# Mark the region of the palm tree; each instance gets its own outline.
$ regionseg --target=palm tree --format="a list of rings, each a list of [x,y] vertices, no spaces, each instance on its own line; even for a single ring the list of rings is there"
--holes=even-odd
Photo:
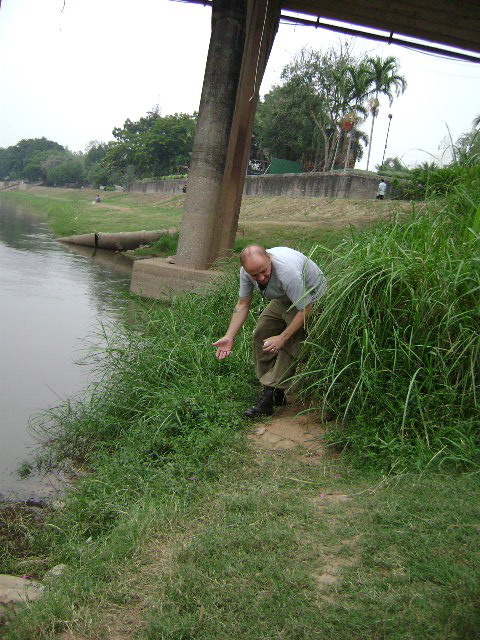
[[[388,97],[391,107],[394,97],[393,92],[397,97],[405,91],[407,84],[405,77],[398,74],[399,67],[398,60],[394,57],[390,56],[384,59],[378,57],[372,58],[368,58],[367,63],[369,70],[369,84],[371,88],[369,93],[372,97],[370,103],[370,111],[372,115],[372,122],[370,136],[370,142],[367,160],[367,171],[369,164],[375,119],[378,114],[379,100],[379,95],[384,95]]]
[[[474,128],[480,125],[480,113],[473,121],[473,123],[472,123]]]
[[[349,140],[345,161],[345,170],[348,165],[352,143],[359,138],[356,128],[368,114],[364,106],[365,99],[368,94],[370,77],[369,74],[369,68],[363,60],[358,64],[349,64],[344,71],[344,76],[345,80],[342,92],[343,96],[345,113],[340,123],[341,128],[347,133]],[[331,161],[331,170],[335,166],[341,138],[341,133],[337,129],[337,143]],[[364,137],[360,136],[363,141]]]

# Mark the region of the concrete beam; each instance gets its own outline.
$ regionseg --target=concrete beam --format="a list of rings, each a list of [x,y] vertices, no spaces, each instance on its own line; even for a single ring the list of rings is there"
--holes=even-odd
[[[250,0],[248,4],[246,38],[234,115],[233,119],[219,204],[219,228],[212,244],[209,258],[211,264],[220,256],[227,255],[233,247],[238,226],[238,221],[250,151],[253,125],[257,106],[260,87],[280,20],[280,2],[275,0]]]
[[[184,209],[176,258],[177,264],[196,269],[206,269],[211,265],[210,257],[214,239],[219,227],[219,214],[218,207],[222,186],[228,145],[236,99],[245,40],[246,0],[214,0],[212,7],[212,29],[198,118],[190,165]]]

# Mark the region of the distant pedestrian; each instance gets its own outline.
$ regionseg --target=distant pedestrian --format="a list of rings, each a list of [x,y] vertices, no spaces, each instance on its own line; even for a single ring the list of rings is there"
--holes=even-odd
[[[96,204],[97,203],[100,203],[101,201],[100,195],[97,195],[95,199]]]
[[[387,188],[387,185],[383,177],[378,185],[378,188],[376,198],[377,199],[383,200],[385,196]]]

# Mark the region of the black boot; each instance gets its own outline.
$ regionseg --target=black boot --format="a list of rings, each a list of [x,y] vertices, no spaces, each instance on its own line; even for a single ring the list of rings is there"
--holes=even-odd
[[[287,402],[284,390],[278,388],[274,388],[274,406],[284,406],[288,403]]]
[[[265,416],[269,416],[273,414],[274,406],[282,406],[286,404],[285,394],[283,390],[266,386],[263,389],[258,401],[256,405],[250,408],[245,411],[245,416],[249,418],[255,418]]]

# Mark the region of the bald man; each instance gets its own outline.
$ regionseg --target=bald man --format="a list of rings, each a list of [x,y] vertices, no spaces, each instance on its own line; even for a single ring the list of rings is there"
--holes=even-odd
[[[217,347],[216,356],[221,361],[232,353],[235,338],[248,316],[253,293],[256,288],[264,298],[271,300],[260,316],[253,337],[255,372],[263,388],[257,404],[245,412],[246,417],[253,418],[271,415],[275,406],[286,405],[285,390],[289,384],[287,380],[295,371],[295,359],[299,346],[305,335],[305,324],[313,304],[326,291],[326,279],[317,265],[303,254],[287,247],[275,247],[267,250],[259,245],[250,245],[243,250],[240,256],[241,267],[239,297],[226,334],[212,345]]]

